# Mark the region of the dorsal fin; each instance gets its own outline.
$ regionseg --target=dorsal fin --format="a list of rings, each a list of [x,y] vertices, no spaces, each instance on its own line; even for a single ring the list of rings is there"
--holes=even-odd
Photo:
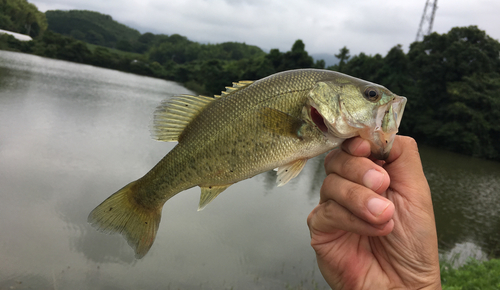
[[[157,140],[168,142],[174,141],[178,141],[178,138],[185,128],[191,121],[195,117],[210,103],[215,100],[214,98],[205,96],[179,95],[165,100],[155,109],[154,116],[153,127],[151,131],[152,137]]]
[[[252,81],[240,81],[238,82],[233,82],[233,86],[231,87],[226,87],[226,91],[222,91],[221,94],[222,95],[215,95],[215,98],[218,98],[225,97],[248,86],[252,84],[254,82]]]

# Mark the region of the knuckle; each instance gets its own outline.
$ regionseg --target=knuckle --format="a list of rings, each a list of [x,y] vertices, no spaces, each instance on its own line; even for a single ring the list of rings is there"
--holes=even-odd
[[[323,181],[320,191],[320,192],[324,192],[329,190],[332,189],[335,184],[335,179],[337,178],[336,174],[328,174]]]
[[[323,216],[326,220],[330,220],[332,219],[335,212],[336,205],[334,201],[330,200],[329,200],[323,204],[324,209],[322,212]]]
[[[417,147],[417,143],[415,139],[411,137],[405,136],[402,137],[405,139],[403,139],[406,144],[406,146],[413,148],[416,148]]]
[[[319,205],[315,207],[309,214],[307,218],[307,224],[310,230],[312,227],[313,220],[318,211],[320,206]]]
[[[328,174],[324,180],[320,189],[320,200],[324,201],[333,198],[336,194],[337,189],[338,191],[337,176],[336,174]]]
[[[335,163],[335,161],[338,157],[338,155],[341,150],[337,149],[334,149],[325,157],[324,164],[325,171],[328,173],[331,171],[330,168],[333,163]]]
[[[405,148],[409,148],[413,150],[417,150],[418,152],[418,148],[417,141],[411,137],[407,136],[400,136],[401,140],[404,145]]]
[[[358,218],[353,214],[355,213],[349,212],[349,214],[348,218],[349,222],[354,223],[356,221],[357,221]]]
[[[343,176],[349,175],[351,172],[355,172],[357,167],[358,169],[359,167],[359,159],[354,157],[350,157],[352,158],[346,158],[342,163],[340,169]]]
[[[361,186],[349,186],[345,191],[344,200],[345,198],[346,203],[350,204],[355,203],[358,201],[362,193],[362,189]]]

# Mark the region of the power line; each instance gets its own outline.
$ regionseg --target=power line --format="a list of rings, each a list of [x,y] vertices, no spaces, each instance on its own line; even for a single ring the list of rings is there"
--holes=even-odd
[[[431,1],[433,2],[432,4],[430,0],[426,0],[426,4],[425,4],[419,27],[415,41],[418,41],[424,38],[425,35],[429,35],[431,33],[435,15],[435,13],[437,9],[437,0]],[[424,33],[424,23],[428,21],[428,28],[425,34]],[[428,10],[429,6],[430,8],[428,13]]]

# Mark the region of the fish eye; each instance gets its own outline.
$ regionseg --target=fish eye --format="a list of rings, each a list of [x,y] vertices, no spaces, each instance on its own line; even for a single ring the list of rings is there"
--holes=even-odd
[[[364,95],[366,99],[372,102],[375,102],[379,100],[380,99],[380,95],[378,91],[376,89],[369,87],[364,91]]]

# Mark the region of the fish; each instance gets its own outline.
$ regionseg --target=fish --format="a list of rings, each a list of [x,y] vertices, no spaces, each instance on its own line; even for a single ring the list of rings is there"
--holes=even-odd
[[[310,69],[299,69],[277,73],[256,81],[242,81],[234,83],[219,95],[210,96],[179,95],[163,100],[154,113],[152,135],[155,140],[179,143],[144,176],[128,184],[106,199],[89,214],[88,222],[103,233],[121,233],[135,252],[135,257],[139,259],[145,256],[153,244],[158,230],[164,203],[178,193],[195,186],[202,188],[198,210],[202,210],[222,192],[235,183],[273,169],[277,169],[277,186],[282,186],[299,174],[309,159],[329,151],[341,145],[344,140],[357,136],[369,141],[373,157],[380,159],[387,158],[400,124],[406,102],[406,98],[393,93],[383,86],[330,70]]]

